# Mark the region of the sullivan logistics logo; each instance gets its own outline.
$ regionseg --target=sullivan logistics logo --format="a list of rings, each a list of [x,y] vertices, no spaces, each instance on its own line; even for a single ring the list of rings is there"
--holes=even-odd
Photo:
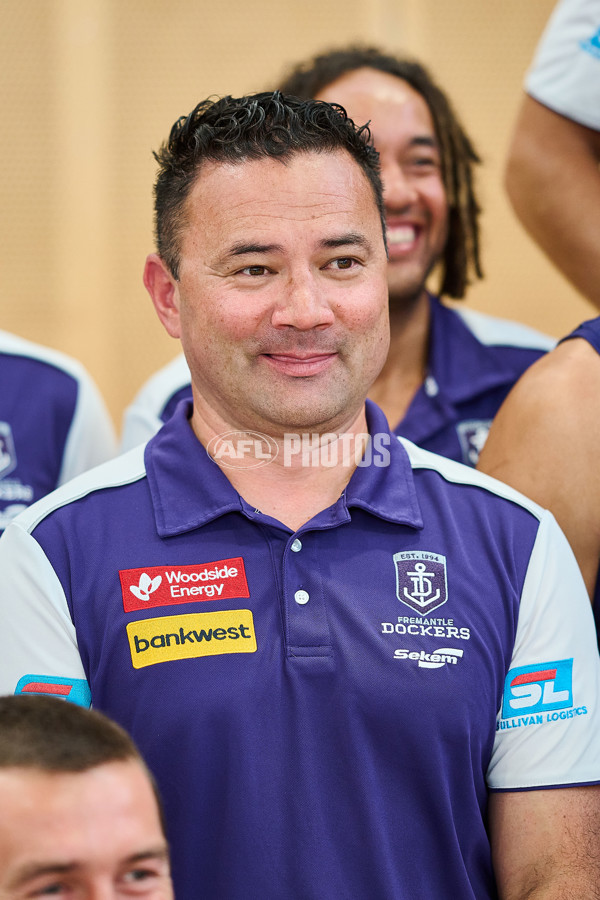
[[[248,598],[249,594],[243,558],[239,557],[186,566],[160,566],[123,570],[119,571],[124,610],[128,612],[165,605],[170,605],[215,599]]]
[[[573,658],[517,667],[509,671],[505,680],[501,717],[497,725],[497,730],[534,725],[568,719],[587,714],[587,707],[574,707],[572,682]]]
[[[241,653],[254,653],[257,648],[252,611],[245,609],[181,615],[148,619],[132,622],[126,625],[133,667],[140,668],[163,662],[207,656]]]

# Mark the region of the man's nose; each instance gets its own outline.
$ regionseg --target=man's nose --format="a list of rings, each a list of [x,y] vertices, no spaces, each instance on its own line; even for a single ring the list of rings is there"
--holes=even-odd
[[[383,186],[384,203],[386,207],[398,210],[405,208],[416,202],[418,195],[415,180],[407,174],[401,165],[394,161],[382,162],[381,175]]]
[[[328,298],[326,286],[318,283],[320,279],[313,273],[306,272],[301,274],[290,276],[284,286],[273,311],[272,324],[276,327],[293,327],[299,330],[308,330],[316,328],[329,326],[334,322],[335,316]]]
[[[86,889],[81,895],[84,900],[118,900],[120,894],[111,880],[104,878],[99,878],[86,885]]]

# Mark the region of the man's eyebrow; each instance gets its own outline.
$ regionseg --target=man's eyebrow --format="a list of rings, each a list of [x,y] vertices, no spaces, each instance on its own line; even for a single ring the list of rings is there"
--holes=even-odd
[[[439,150],[439,144],[437,140],[434,136],[428,136],[425,135],[421,136],[416,136],[411,139],[408,146],[424,146],[431,147],[435,149]]]
[[[281,252],[283,248],[277,244],[269,244],[249,243],[239,242],[234,244],[228,249],[224,255],[224,258],[240,256],[250,254],[262,254],[272,252]]]
[[[7,886],[10,890],[20,887],[29,881],[37,877],[53,875],[65,875],[78,869],[80,865],[76,862],[69,862],[59,863],[39,861],[27,863],[18,870],[11,879]]]
[[[367,250],[371,249],[371,242],[362,234],[358,232],[351,232],[335,237],[323,239],[320,243],[323,248],[333,249],[346,246],[360,246]]]
[[[283,252],[284,248],[280,245],[275,243],[266,244],[237,242],[232,245],[221,257],[222,261],[240,256],[266,254],[272,252]],[[371,249],[371,244],[364,235],[358,232],[350,232],[341,236],[324,239],[319,243],[322,247],[330,249],[346,246],[356,245],[364,247],[366,249]]]
[[[128,864],[139,862],[150,859],[161,859],[167,861],[169,860],[169,851],[166,844],[135,853],[123,860],[123,863]]]
[[[39,861],[26,864],[17,871],[7,886],[10,889],[15,889],[38,877],[66,875],[84,868],[80,861],[52,862]],[[121,865],[129,865],[143,862],[147,860],[157,859],[169,862],[169,852],[166,844],[135,853],[121,861]]]

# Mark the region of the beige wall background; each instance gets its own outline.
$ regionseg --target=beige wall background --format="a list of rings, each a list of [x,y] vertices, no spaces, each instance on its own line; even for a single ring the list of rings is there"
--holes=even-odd
[[[489,313],[519,320],[559,337],[595,311],[569,287],[526,236],[509,208],[502,186],[502,167],[520,95],[523,75],[555,0],[302,0],[211,3],[201,0],[0,0],[0,109],[3,136],[0,145],[0,327],[79,357],[94,376],[119,427],[123,410],[146,377],[178,352],[178,346],[163,333],[140,280],[145,256],[152,248],[152,190],[154,163],[151,153],[166,137],[173,121],[209,94],[240,94],[271,87],[290,64],[316,51],[353,41],[374,42],[393,52],[415,56],[428,65],[453,100],[484,161],[478,184],[483,206],[483,252],[486,280],[470,290],[467,305]]]

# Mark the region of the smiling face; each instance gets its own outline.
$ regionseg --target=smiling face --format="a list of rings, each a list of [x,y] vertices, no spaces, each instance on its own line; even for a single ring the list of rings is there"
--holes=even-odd
[[[369,121],[374,143],[380,155],[389,249],[388,282],[391,302],[400,304],[418,297],[424,291],[426,278],[443,252],[447,240],[448,218],[448,205],[441,172],[441,158],[430,111],[422,96],[406,82],[392,75],[367,67],[348,72],[319,92],[316,99],[340,103],[357,125],[362,125]]]
[[[205,436],[202,421],[217,431],[229,426],[238,430],[251,429],[277,437],[293,430],[339,431],[360,414],[367,391],[385,362],[389,341],[385,252],[381,223],[371,186],[361,169],[345,150],[331,153],[298,153],[285,161],[269,158],[230,163],[205,162],[187,201],[185,232],[182,239],[179,281],[175,281],[155,254],[148,258],[144,279],[168,333],[181,339],[193,378],[195,432]]]
[[[49,895],[61,897],[143,898],[147,900],[173,900],[166,843],[161,826],[155,797],[147,775],[137,761],[106,763],[80,773],[47,772],[24,768],[0,769],[0,900],[22,900]]]

